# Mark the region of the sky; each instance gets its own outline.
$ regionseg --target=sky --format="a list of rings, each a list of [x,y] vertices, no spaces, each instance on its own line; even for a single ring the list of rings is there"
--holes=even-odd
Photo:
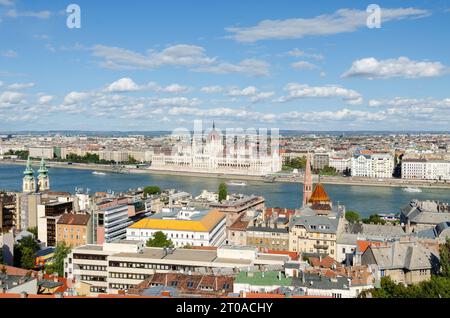
[[[446,1],[339,1],[195,0],[133,1],[79,0],[68,1],[42,0],[0,0],[0,131],[41,130],[153,131],[180,128],[193,129],[193,120],[202,120],[206,127],[214,121],[217,128],[277,128],[285,130],[425,130],[449,130],[450,124],[450,3]],[[72,2],[80,8],[80,28],[69,28],[67,22],[74,21],[66,9]],[[379,7],[380,24],[376,28],[377,11],[366,10],[372,3]]]

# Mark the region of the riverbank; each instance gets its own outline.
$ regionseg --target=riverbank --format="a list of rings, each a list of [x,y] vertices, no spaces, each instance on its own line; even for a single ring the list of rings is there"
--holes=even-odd
[[[377,179],[354,177],[342,177],[320,176],[320,182],[324,184],[341,185],[369,186],[384,187],[414,187],[444,189],[450,189],[450,183],[424,181],[420,180],[388,179]],[[134,168],[127,166],[126,173],[137,174],[150,174],[157,175],[180,176],[207,178],[230,180],[239,180],[265,182],[267,179],[261,176],[237,175],[233,174],[222,174],[195,172],[159,170],[148,168]],[[69,164],[66,162],[54,162],[48,161],[48,167],[53,168],[87,170],[112,173],[117,173],[116,169],[108,165],[90,164],[75,163]],[[303,183],[303,176],[300,175],[296,176],[277,176],[274,183]],[[9,165],[26,165],[26,161],[22,160],[0,160],[0,164]],[[318,175],[313,175],[313,182],[318,182]],[[32,164],[37,167],[40,161],[33,161]]]

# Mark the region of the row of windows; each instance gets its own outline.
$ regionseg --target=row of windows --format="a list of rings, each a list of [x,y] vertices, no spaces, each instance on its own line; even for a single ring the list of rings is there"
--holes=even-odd
[[[112,283],[108,285],[111,289],[124,290],[128,290],[129,288],[133,288],[134,286],[135,285],[125,284],[121,284]]]
[[[78,259],[93,260],[106,260],[106,255],[98,255],[86,254],[82,254],[74,253],[73,256],[74,259]]]
[[[107,292],[107,288],[106,287],[102,287],[92,286],[90,288],[90,292],[95,293],[105,293]]]
[[[113,278],[127,279],[144,280],[150,276],[151,275],[140,274],[122,273],[110,273],[110,277]]]
[[[104,282],[106,281],[106,277],[100,276],[85,275],[81,275],[81,280],[86,281],[95,281]]]
[[[98,271],[105,271],[107,270],[106,268],[108,267],[104,266],[88,265],[78,265],[80,270]]]
[[[169,265],[155,264],[143,263],[123,262],[110,261],[109,264],[110,267],[116,267],[135,268],[155,269],[169,270],[170,266]]]

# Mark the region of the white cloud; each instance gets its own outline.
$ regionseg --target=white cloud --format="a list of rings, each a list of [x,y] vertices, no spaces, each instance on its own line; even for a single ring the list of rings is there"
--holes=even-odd
[[[0,83],[0,87],[3,86],[3,82],[1,80]]]
[[[200,90],[201,92],[209,94],[221,93],[223,90],[224,89],[220,86],[205,86],[207,87],[202,87]]]
[[[92,95],[89,93],[81,92],[77,92],[73,91],[66,95],[64,99],[64,105],[73,105],[81,102],[89,98]]]
[[[18,56],[17,52],[14,51],[14,50],[8,49],[10,50],[2,51],[1,55],[5,57],[12,58],[14,58]]]
[[[256,103],[258,102],[267,100],[273,97],[276,94],[273,92],[261,92],[257,94],[256,95],[251,97],[251,99],[250,99],[252,103]]]
[[[257,92],[257,91],[256,87],[252,86],[248,86],[247,88],[241,89],[235,87],[230,89],[227,94],[230,96],[235,96],[233,97],[242,96],[251,96],[256,94]]]
[[[289,93],[287,96],[283,96],[278,99],[279,102],[286,102],[294,99],[303,98],[324,98],[339,97],[343,99],[347,104],[356,105],[361,104],[363,101],[361,94],[353,90],[344,88],[337,86],[333,86],[311,87],[305,84],[290,83],[283,89]]]
[[[12,0],[0,0],[0,5],[5,6],[12,6],[14,5],[14,1]]]
[[[111,92],[128,92],[137,91],[141,88],[130,78],[122,78],[110,84],[106,89],[106,91]]]
[[[19,90],[31,88],[35,86],[35,84],[33,83],[15,83],[8,86],[8,89],[13,90]]]
[[[182,44],[171,46],[159,52],[149,50],[145,55],[121,48],[117,47],[110,47],[102,45],[97,45],[92,48],[94,56],[100,57],[104,59],[101,63],[102,67],[114,69],[147,69],[156,68],[164,65],[185,66],[200,65],[213,63],[216,59],[206,56],[204,48],[198,46]]]
[[[8,91],[4,91],[0,96],[0,106],[5,106],[17,104],[24,102],[25,95],[21,93]]]
[[[197,98],[190,99],[185,97],[173,97],[171,98],[156,98],[149,100],[149,104],[153,106],[195,106],[201,104],[200,100]]]
[[[161,92],[177,94],[182,93],[188,92],[190,89],[189,87],[180,85],[178,84],[172,84],[165,87],[162,87],[160,90]]]
[[[47,10],[43,11],[24,11],[20,12],[15,10],[16,9],[12,9],[7,12],[7,16],[12,17],[10,18],[27,17],[32,17],[42,19],[46,19],[50,17],[51,16],[51,12]]]
[[[380,78],[383,79],[395,77],[402,77],[410,79],[425,77],[434,77],[442,75],[449,69],[440,62],[422,61],[415,61],[405,57],[400,57],[396,59],[377,60],[376,58],[371,57],[354,61],[350,69],[345,72],[341,77],[362,77],[370,79]]]
[[[366,26],[368,14],[365,10],[347,9],[341,9],[332,14],[326,14],[310,18],[297,18],[281,20],[263,20],[254,26],[248,27],[229,27],[225,30],[233,34],[228,37],[240,42],[253,42],[261,40],[298,39],[307,36],[320,36],[331,35],[348,32],[353,32]],[[382,23],[409,18],[418,18],[430,15],[427,10],[412,8],[396,8],[390,9],[386,8],[382,8]]]
[[[325,57],[321,54],[308,53],[297,48],[293,48],[295,49],[290,50],[287,54],[294,57],[298,57],[311,58],[317,60],[323,60],[324,58]]]
[[[236,64],[224,62],[212,65],[199,67],[192,70],[199,72],[203,72],[220,74],[239,73],[251,76],[269,76],[269,69],[270,65],[267,62],[255,59],[246,59]]]
[[[305,61],[299,61],[291,64],[292,68],[296,69],[297,70],[312,70],[317,68],[317,66],[309,62]]]
[[[116,70],[151,69],[157,68],[165,65],[178,66],[184,66],[189,68],[193,71],[223,74],[234,73],[241,73],[252,76],[264,76],[268,75],[269,64],[263,61],[252,59],[247,59],[235,64],[217,60],[217,58],[207,56],[203,47],[193,45],[179,44],[167,48],[159,52],[152,50],[147,51],[147,54],[143,54],[117,47],[112,47],[101,45],[95,45],[92,50],[94,56],[102,58],[100,66],[106,68]]]
[[[426,109],[434,109],[438,108],[445,109],[445,108],[450,109],[450,98],[439,99],[429,98],[412,98],[400,97],[396,97],[392,99],[373,99],[369,100],[368,105],[371,107],[392,107],[396,109],[403,108],[413,107],[419,109],[419,108]]]
[[[55,97],[50,95],[44,95],[39,97],[38,102],[41,105],[45,105],[49,104],[52,100],[54,100]]]

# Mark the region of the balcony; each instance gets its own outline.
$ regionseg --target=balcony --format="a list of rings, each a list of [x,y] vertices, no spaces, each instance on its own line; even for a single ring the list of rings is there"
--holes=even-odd
[[[317,249],[323,249],[325,250],[329,248],[329,247],[328,245],[318,244],[314,244],[314,248]]]

